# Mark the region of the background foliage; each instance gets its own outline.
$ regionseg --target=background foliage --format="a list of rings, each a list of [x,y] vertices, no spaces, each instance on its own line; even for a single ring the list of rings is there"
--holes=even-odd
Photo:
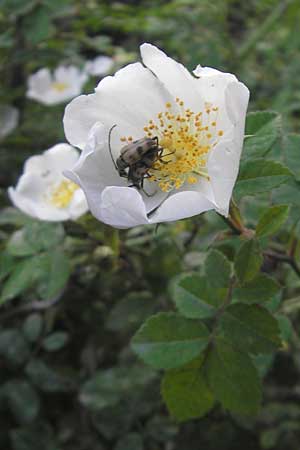
[[[300,431],[299,382],[299,325],[300,289],[299,266],[300,158],[299,154],[300,68],[299,2],[271,0],[197,0],[149,1],[1,0],[0,11],[1,104],[14,105],[20,112],[19,126],[0,143],[1,154],[0,277],[2,281],[0,327],[0,448],[18,450],[89,450],[138,450],[263,449],[298,449]],[[242,228],[236,211],[232,230],[214,212],[159,227],[155,234],[153,226],[119,232],[96,222],[88,215],[75,223],[51,224],[34,221],[9,206],[6,187],[15,184],[26,158],[64,140],[62,124],[63,105],[48,108],[25,98],[27,76],[41,67],[55,67],[62,62],[83,66],[85,60],[101,54],[114,56],[116,69],[137,58],[138,45],[146,41],[154,43],[192,69],[199,63],[234,73],[250,87],[251,100],[246,133],[253,136],[246,139],[240,175],[234,194],[244,219]],[[172,336],[180,328],[183,337],[169,362],[160,357],[162,351],[171,349]],[[185,330],[194,335],[197,346],[184,351]],[[214,335],[214,348],[204,346],[208,335],[207,325]],[[85,92],[91,92],[96,82],[96,78],[85,85]],[[170,331],[157,339],[161,324]],[[172,419],[161,401],[161,393],[168,406]],[[264,380],[262,395],[257,370]],[[166,369],[161,386],[159,369]],[[241,239],[245,227],[253,232]],[[194,359],[205,347],[210,351]],[[134,352],[138,353],[149,366],[141,362]],[[270,112],[254,113],[265,108]],[[179,422],[194,418],[185,424]]]

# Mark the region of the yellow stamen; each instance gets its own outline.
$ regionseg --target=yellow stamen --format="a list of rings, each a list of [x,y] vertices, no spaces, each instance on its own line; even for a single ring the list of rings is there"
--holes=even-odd
[[[65,208],[69,205],[73,198],[74,194],[77,189],[79,189],[79,186],[71,181],[67,180],[63,180],[59,185],[55,187],[55,189],[51,192],[50,199],[50,203],[51,203],[58,208]]]
[[[204,180],[209,181],[209,176],[207,172],[207,160],[209,152],[213,150],[218,141],[218,137],[223,135],[223,130],[217,131],[217,114],[218,108],[210,103],[206,103],[203,111],[194,111],[184,107],[184,103],[178,96],[174,105],[169,102],[165,104],[166,110],[158,113],[155,119],[150,119],[144,128],[146,136],[151,137],[157,137],[160,149],[157,159],[147,173],[149,182],[156,182],[159,188],[164,192],[170,192],[171,190],[178,189],[184,184],[195,184]],[[127,138],[127,142],[131,142],[132,138],[131,136]]]
[[[52,85],[53,89],[59,92],[62,92],[66,90],[69,86],[69,84],[67,83],[59,82],[56,82],[52,83]]]

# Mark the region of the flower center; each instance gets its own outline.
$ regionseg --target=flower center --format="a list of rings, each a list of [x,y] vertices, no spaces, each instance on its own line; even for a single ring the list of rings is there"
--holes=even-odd
[[[50,203],[58,208],[65,208],[69,205],[73,198],[74,194],[77,189],[79,189],[79,186],[73,182],[68,180],[63,180],[57,185],[55,187],[52,191],[50,195]]]
[[[174,189],[178,189],[185,183],[194,184],[203,179],[209,180],[206,166],[209,153],[218,142],[219,138],[223,135],[223,131],[219,129],[217,125],[218,115],[218,107],[208,103],[205,104],[205,110],[196,113],[189,109],[185,109],[183,101],[178,98],[176,100],[177,105],[175,113],[171,103],[166,103],[166,110],[158,113],[154,120],[149,120],[148,124],[144,128],[147,137],[152,138],[157,137],[161,150],[158,154],[157,160],[149,170],[147,176],[148,181],[156,182],[162,191],[168,192]],[[122,142],[132,143],[133,137],[121,138]]]
[[[56,82],[52,83],[52,85],[53,89],[57,91],[58,92],[62,92],[66,90],[67,88],[68,90],[69,84],[67,83],[59,82]]]

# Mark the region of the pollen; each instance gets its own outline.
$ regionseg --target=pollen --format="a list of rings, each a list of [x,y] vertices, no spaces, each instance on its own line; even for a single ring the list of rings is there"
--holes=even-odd
[[[158,144],[159,150],[156,161],[149,169],[147,173],[147,182],[155,183],[161,191],[168,192],[179,189],[185,185],[196,185],[196,184],[210,181],[207,168],[207,162],[209,154],[213,151],[223,133],[222,129],[219,132],[217,127],[218,119],[218,106],[209,103],[205,103],[203,111],[199,110],[194,111],[184,106],[184,101],[177,97],[174,103],[167,102],[165,105],[165,111],[158,112],[155,117],[151,119],[145,124],[144,129],[146,137],[158,139]],[[127,142],[130,142],[130,137],[127,137]]]
[[[62,209],[68,207],[73,198],[74,194],[77,189],[79,189],[79,186],[71,181],[67,180],[63,180],[59,185],[55,186],[51,193],[50,194],[50,203],[58,208]]]

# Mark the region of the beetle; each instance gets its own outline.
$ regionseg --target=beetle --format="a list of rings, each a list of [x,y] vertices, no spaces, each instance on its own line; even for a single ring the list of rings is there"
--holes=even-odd
[[[159,146],[158,138],[156,137],[151,138],[147,137],[142,138],[124,146],[120,152],[120,156],[114,162],[110,143],[111,133],[116,124],[110,129],[109,136],[109,149],[112,160],[116,169],[121,177],[127,178],[128,181],[132,183],[132,187],[135,187],[140,190],[143,190],[144,179],[147,177],[148,172],[153,166],[156,161],[162,156],[163,148]],[[146,195],[148,195],[144,190]]]

